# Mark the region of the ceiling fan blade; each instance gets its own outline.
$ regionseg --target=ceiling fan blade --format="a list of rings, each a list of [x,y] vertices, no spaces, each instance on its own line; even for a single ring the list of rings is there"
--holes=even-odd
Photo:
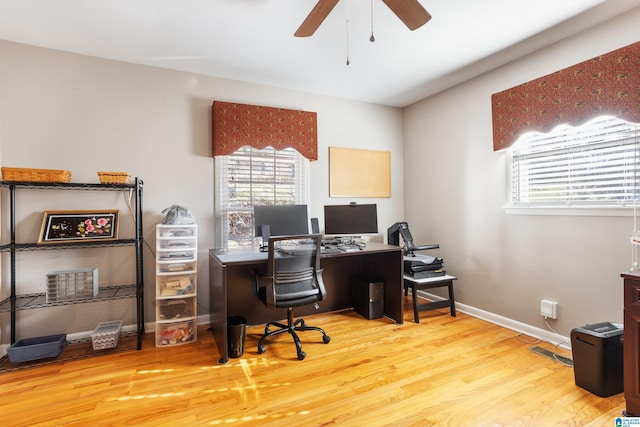
[[[337,4],[339,0],[319,0],[315,6],[294,34],[297,37],[308,37],[314,34],[314,33]]]
[[[431,18],[431,16],[417,0],[382,0],[398,17],[409,29],[413,31],[428,22]]]

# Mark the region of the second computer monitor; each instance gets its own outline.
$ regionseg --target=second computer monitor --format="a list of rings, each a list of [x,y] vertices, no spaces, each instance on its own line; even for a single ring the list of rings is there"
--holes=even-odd
[[[377,204],[351,204],[349,205],[328,205],[324,206],[324,235],[347,236],[356,236],[366,234],[378,234],[377,217]]]
[[[269,232],[270,236],[277,236],[309,234],[309,223],[307,209],[307,205],[271,205],[263,206],[255,205],[254,211],[255,237],[262,237],[262,225],[269,225]]]

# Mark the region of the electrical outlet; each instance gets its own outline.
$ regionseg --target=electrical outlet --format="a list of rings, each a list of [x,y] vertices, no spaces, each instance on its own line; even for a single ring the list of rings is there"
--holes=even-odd
[[[557,319],[557,302],[549,300],[543,299],[540,302],[540,315],[546,318]]]

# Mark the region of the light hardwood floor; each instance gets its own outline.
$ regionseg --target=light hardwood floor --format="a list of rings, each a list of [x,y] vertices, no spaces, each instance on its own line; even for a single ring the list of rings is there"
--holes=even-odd
[[[386,319],[368,320],[351,311],[310,316],[306,318],[308,324],[323,327],[332,338],[329,344],[322,344],[320,333],[312,332],[301,333],[307,357],[304,361],[297,361],[294,345],[287,334],[276,339],[262,356],[257,354],[256,344],[263,327],[248,327],[244,356],[218,366],[212,337],[203,327],[197,343],[171,348],[154,348],[153,334],[147,334],[142,350],[103,356],[0,374],[1,391],[0,412],[2,426],[96,426],[100,425],[199,426],[520,426],[615,426],[614,420],[625,407],[623,393],[607,398],[600,398],[576,386],[572,368],[529,351],[532,345],[519,340],[514,332],[460,313],[453,319],[445,309],[421,313],[421,324],[414,323],[411,312],[406,309],[403,326]]]

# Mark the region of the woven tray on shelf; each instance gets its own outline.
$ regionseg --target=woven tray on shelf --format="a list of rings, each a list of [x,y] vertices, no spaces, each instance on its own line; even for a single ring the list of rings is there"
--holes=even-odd
[[[71,172],[64,170],[40,169],[24,168],[1,167],[2,179],[8,181],[48,182],[62,182],[66,183],[70,182],[71,176]]]
[[[128,182],[129,178],[129,172],[97,172],[99,179],[101,183],[119,183],[124,184]]]

